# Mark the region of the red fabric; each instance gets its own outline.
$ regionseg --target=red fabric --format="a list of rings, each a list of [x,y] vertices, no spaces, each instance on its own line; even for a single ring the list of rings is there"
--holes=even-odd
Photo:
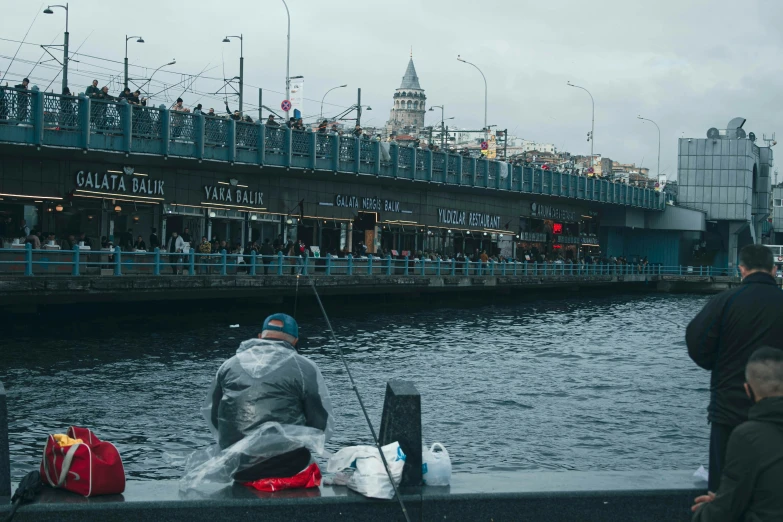
[[[125,490],[125,473],[120,454],[114,445],[100,440],[88,428],[70,427],[67,433],[68,437],[82,439],[83,443],[76,444],[69,469],[62,484],[59,484],[62,474],[66,456],[73,446],[60,447],[52,436],[48,437],[40,469],[43,483],[54,487],[58,487],[87,497],[99,495],[118,494]]]
[[[245,486],[261,491],[272,492],[288,489],[303,488],[315,488],[320,486],[322,477],[317,463],[312,463],[304,470],[292,477],[280,478],[266,478],[244,483]]]

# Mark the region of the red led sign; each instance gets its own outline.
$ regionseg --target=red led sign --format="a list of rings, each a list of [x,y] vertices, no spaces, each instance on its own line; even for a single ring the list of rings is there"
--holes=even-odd
[[[563,232],[563,224],[561,223],[553,223],[553,234],[562,234]]]

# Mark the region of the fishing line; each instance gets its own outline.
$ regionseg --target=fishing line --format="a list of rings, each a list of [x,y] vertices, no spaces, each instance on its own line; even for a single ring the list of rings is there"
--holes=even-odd
[[[225,75],[225,63],[224,54],[222,50],[221,54],[222,58],[223,72],[223,78],[224,86],[223,84],[224,96],[224,101],[227,106],[226,82]]]
[[[666,318],[661,317],[661,319],[662,319],[670,323],[685,329],[687,328],[686,326],[682,324],[671,320]]]
[[[376,447],[379,451],[380,456],[401,508],[406,521],[410,522],[410,518],[391,473],[388,463],[382,450],[378,439],[360,394],[343,353],[342,347],[336,336],[316,288],[314,280],[308,276],[317,301],[326,322],[328,330],[331,335],[332,339],[337,347],[340,358],[345,368],[351,384],[371,432]]]
[[[10,68],[19,52],[22,46],[25,42],[28,35],[41,11],[40,8],[44,4],[41,4],[35,16],[33,21],[27,31],[22,41],[19,45],[16,52],[10,62],[8,67],[2,78],[0,78],[0,83],[4,80],[10,69]]]
[[[299,286],[300,274],[297,274],[296,281],[296,287],[295,298],[293,315],[294,319],[296,319],[298,300]]]

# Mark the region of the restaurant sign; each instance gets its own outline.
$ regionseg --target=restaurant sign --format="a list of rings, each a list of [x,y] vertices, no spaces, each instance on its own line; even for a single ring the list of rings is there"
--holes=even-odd
[[[496,229],[500,228],[500,216],[475,212],[471,212],[449,209],[437,209],[438,215],[438,222],[449,225]]]
[[[351,208],[378,212],[382,211],[387,212],[401,212],[400,207],[400,202],[391,200],[371,197],[358,198],[354,196],[344,195],[336,195],[334,206],[338,207]]]
[[[222,187],[212,185],[204,186],[206,201],[215,201],[253,206],[263,206],[263,192],[248,190],[240,188],[235,188],[230,186]]]
[[[533,202],[530,206],[531,210],[531,216],[544,219],[555,219],[570,222],[576,222],[576,212],[558,208]]]
[[[126,168],[124,172],[116,171],[109,171],[104,173],[79,171],[76,175],[76,185],[81,189],[91,189],[97,191],[102,191],[140,195],[147,195],[164,196],[164,180],[154,180],[147,177],[134,177],[132,168]]]

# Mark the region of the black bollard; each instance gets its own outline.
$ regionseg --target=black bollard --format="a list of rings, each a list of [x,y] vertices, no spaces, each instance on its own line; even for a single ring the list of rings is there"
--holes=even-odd
[[[398,380],[390,380],[387,384],[379,437],[381,446],[397,441],[406,457],[401,486],[422,486],[422,439],[421,416],[421,397],[414,384],[408,381]]]
[[[0,382],[0,497],[11,497],[10,459],[8,432],[8,415],[6,393],[2,382]]]

